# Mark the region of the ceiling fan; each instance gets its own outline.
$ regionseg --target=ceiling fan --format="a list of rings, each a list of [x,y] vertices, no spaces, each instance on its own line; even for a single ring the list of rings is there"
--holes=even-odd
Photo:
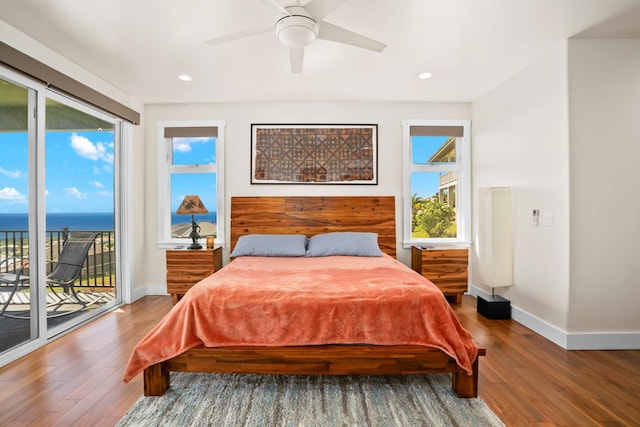
[[[284,6],[276,0],[261,0],[272,7],[277,14],[274,26],[266,28],[238,32],[219,37],[206,41],[208,45],[213,46],[257,35],[275,30],[280,42],[289,48],[289,53],[292,73],[297,74],[302,72],[304,53],[304,47],[312,43],[317,39],[328,40],[378,52],[382,52],[387,45],[362,35],[324,21],[324,18],[348,0],[312,0],[304,5],[297,1],[294,5]]]

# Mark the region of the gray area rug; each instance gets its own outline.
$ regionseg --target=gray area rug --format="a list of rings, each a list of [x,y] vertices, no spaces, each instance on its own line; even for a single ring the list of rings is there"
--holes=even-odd
[[[280,375],[177,373],[171,373],[171,387],[162,397],[141,397],[129,410],[117,426],[343,426],[504,426],[498,417],[479,398],[457,399],[451,388],[451,376],[447,374],[392,376],[314,376]]]

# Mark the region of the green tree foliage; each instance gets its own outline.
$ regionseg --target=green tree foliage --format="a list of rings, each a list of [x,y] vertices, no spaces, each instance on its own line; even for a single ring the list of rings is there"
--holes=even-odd
[[[421,205],[423,201],[422,197],[418,196],[417,194],[413,194],[411,202],[412,212],[411,220],[412,220],[411,228],[412,232],[415,230],[416,226],[415,220],[417,212],[420,210]]]
[[[429,237],[435,238],[438,237],[452,237],[456,234],[451,234],[453,221],[455,217],[455,209],[448,205],[440,202],[437,198],[421,199],[415,212],[412,228],[417,231],[419,229],[427,233]]]

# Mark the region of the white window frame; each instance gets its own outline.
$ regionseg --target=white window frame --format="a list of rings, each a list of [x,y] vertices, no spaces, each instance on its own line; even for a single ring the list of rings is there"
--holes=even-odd
[[[158,147],[158,239],[157,243],[159,248],[167,248],[190,243],[191,239],[187,238],[177,239],[171,237],[171,210],[170,189],[171,173],[189,172],[216,173],[216,193],[217,205],[216,209],[217,217],[217,233],[214,244],[225,245],[225,220],[224,165],[224,138],[225,120],[206,120],[204,121],[162,121],[157,123]],[[216,137],[215,152],[216,163],[211,165],[172,165],[172,138],[165,138],[165,128],[172,127],[217,127],[218,136]]]
[[[471,121],[467,120],[403,120],[403,243],[403,248],[409,248],[414,245],[444,247],[449,245],[464,246],[471,246],[471,152],[470,143]],[[439,238],[413,239],[411,235],[412,196],[411,185],[411,172],[440,172],[452,170],[457,172],[458,176],[456,213],[457,231],[457,238]],[[456,163],[454,169],[450,165],[426,164],[413,164],[412,159],[412,147],[410,130],[411,126],[454,126],[463,127],[463,137],[456,137]]]

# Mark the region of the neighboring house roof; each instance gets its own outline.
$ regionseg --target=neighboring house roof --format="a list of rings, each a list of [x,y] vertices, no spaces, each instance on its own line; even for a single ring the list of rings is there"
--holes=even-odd
[[[428,162],[440,163],[447,162],[455,162],[455,137],[451,137],[429,158]]]

